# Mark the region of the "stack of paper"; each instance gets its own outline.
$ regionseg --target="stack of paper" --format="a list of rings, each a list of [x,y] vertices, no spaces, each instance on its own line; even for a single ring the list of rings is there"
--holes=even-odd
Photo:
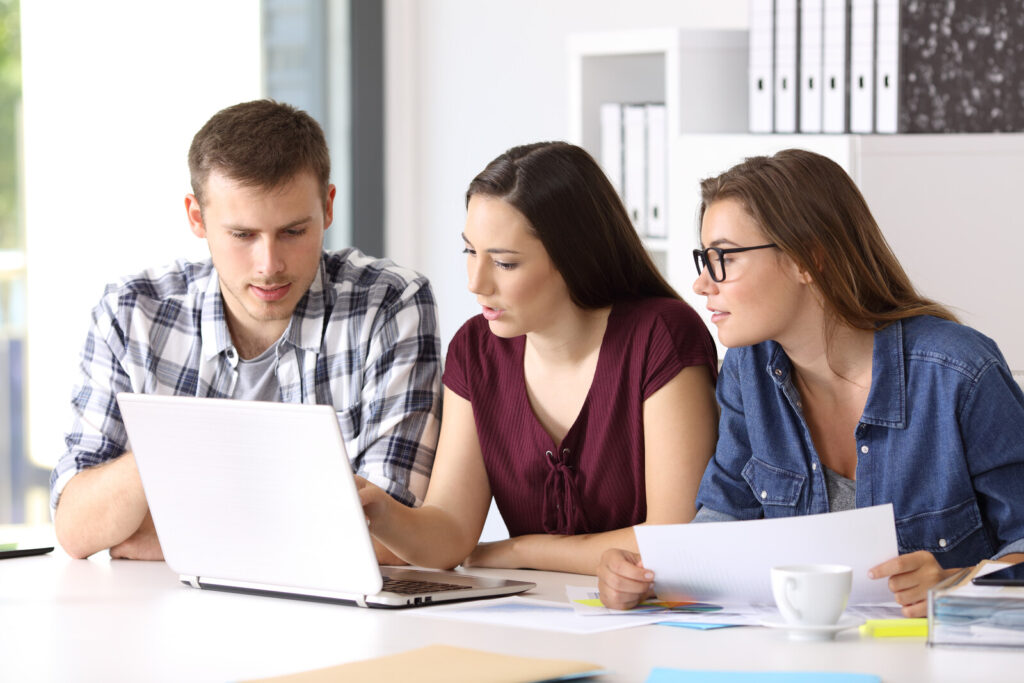
[[[952,577],[929,591],[928,606],[928,645],[951,645],[1024,648],[1024,587],[996,586],[976,586],[971,581],[977,574],[984,574],[1009,565],[998,562],[984,562],[971,570]]]

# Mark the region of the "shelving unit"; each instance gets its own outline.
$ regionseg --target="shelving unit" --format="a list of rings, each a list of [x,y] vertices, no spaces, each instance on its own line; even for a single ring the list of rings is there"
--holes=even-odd
[[[604,101],[665,101],[668,118],[668,238],[644,241],[671,284],[703,315],[706,302],[692,291],[694,273],[691,251],[700,242],[696,218],[700,179],[717,174],[746,158],[796,146],[826,155],[841,165],[857,183],[901,263],[921,293],[953,307],[963,322],[996,339],[1014,373],[1024,373],[1024,317],[1019,314],[1024,288],[1024,213],[1015,207],[1024,167],[1024,133],[927,135],[795,135],[747,134],[747,31],[656,30],[574,35],[568,42],[570,137],[600,159],[599,106]]]
[[[668,150],[666,175],[669,191],[665,209],[668,228],[667,238],[643,238],[655,262],[666,276],[680,269],[679,259],[687,246],[679,242],[680,231],[675,226],[679,218],[673,190],[680,186],[672,160],[675,143],[681,134],[739,133],[747,129],[747,32],[739,30],[701,30],[653,29],[644,30],[573,35],[568,40],[570,140],[590,151],[597,159],[601,157],[600,104],[607,102],[631,103],[664,102],[666,109]],[[705,99],[714,104],[705,107]]]

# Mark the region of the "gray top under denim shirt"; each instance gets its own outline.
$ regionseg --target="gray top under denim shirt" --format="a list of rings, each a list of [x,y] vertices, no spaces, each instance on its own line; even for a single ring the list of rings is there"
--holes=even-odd
[[[922,550],[932,552],[943,567],[963,567],[990,557],[1024,551],[1024,397],[994,341],[970,328],[929,316],[918,316],[891,324],[875,333],[871,389],[855,436],[859,456],[856,471],[856,507],[893,503],[900,554]],[[825,474],[801,411],[790,362],[779,345],[771,341],[727,351],[716,390],[721,410],[718,446],[700,484],[695,521],[720,521],[803,515],[830,512]]]

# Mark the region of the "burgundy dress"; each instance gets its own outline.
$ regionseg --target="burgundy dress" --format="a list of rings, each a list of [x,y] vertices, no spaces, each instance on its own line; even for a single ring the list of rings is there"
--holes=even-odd
[[[601,532],[640,524],[646,519],[645,456],[642,403],[686,367],[706,364],[715,376],[717,365],[714,341],[696,312],[684,302],[664,297],[616,304],[610,313],[591,387],[577,418],[560,444],[555,444],[536,417],[528,400],[524,376],[525,335],[506,340],[491,333],[486,320],[479,315],[466,322],[450,343],[442,382],[451,390],[470,401],[492,493],[512,537],[532,533],[571,534]]]

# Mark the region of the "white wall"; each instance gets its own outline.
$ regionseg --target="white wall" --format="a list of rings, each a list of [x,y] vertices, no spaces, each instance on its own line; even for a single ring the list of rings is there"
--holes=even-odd
[[[661,0],[388,0],[386,15],[388,121],[386,135],[388,147],[387,216],[387,255],[428,275],[440,305],[442,341],[446,345],[461,323],[479,311],[473,296],[467,292],[460,234],[464,221],[464,192],[471,179],[492,159],[512,145],[569,137],[567,36],[571,33],[657,27],[712,28],[747,28],[747,0],[687,1]]]
[[[179,0],[173,3],[154,3],[129,0],[22,2],[25,157],[25,198],[28,304],[29,456],[43,464],[52,464],[63,450],[63,431],[70,425],[68,403],[79,351],[86,332],[89,314],[105,284],[118,276],[180,257],[202,258],[207,254],[205,243],[192,236],[185,220],[183,197],[189,190],[186,155],[193,134],[219,108],[261,96],[261,68],[259,4],[245,0]]]

